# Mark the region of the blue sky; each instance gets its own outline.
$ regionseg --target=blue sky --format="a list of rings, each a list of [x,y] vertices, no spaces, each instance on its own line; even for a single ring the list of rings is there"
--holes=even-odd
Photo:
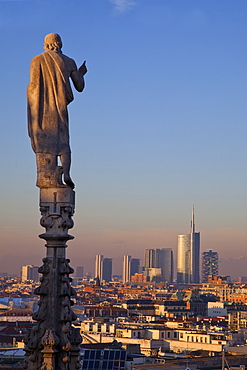
[[[189,232],[192,202],[196,205],[196,229],[201,232],[201,251],[209,248],[219,251],[222,260],[247,255],[246,200],[247,176],[246,156],[247,88],[247,4],[245,0],[76,0],[67,1],[60,0],[1,0],[0,6],[1,48],[1,163],[1,256],[0,271],[17,271],[23,263],[39,264],[45,253],[43,242],[36,236],[43,231],[39,225],[38,190],[35,186],[35,156],[31,149],[26,127],[26,89],[29,79],[29,65],[32,58],[43,51],[43,37],[53,31],[61,35],[63,42],[63,52],[73,58],[79,64],[87,60],[86,88],[82,94],[75,93],[75,100],[69,107],[72,156],[72,177],[76,184],[76,202],[75,226],[71,233],[77,238],[69,244],[68,253],[72,265],[86,265],[91,272],[94,255],[99,253],[116,258],[128,253],[135,257],[143,258],[145,248],[171,247],[176,251],[177,235]],[[236,275],[240,273],[235,259]]]

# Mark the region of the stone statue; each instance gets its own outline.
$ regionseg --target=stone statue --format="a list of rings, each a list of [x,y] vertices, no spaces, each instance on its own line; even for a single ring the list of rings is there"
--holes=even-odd
[[[30,82],[27,89],[28,103],[28,132],[31,139],[32,148],[36,154],[37,170],[37,186],[41,188],[58,187],[68,186],[73,189],[74,184],[70,176],[71,152],[69,142],[69,133],[67,105],[73,101],[73,95],[70,83],[70,77],[76,90],[82,92],[84,88],[84,76],[87,71],[85,61],[78,70],[75,61],[62,53],[62,42],[60,36],[54,32],[46,36],[44,40],[44,47],[45,51],[41,54],[33,58],[30,68]],[[58,158],[59,156],[62,166],[58,166]],[[62,173],[63,177],[65,186],[62,181]]]

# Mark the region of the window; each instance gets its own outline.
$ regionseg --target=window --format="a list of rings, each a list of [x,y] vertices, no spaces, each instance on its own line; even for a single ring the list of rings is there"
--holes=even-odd
[[[170,338],[170,332],[167,332],[167,338]]]
[[[161,332],[161,338],[164,338],[164,332]]]
[[[180,338],[183,338],[183,333],[180,333]]]
[[[174,332],[174,338],[177,338],[177,332]]]

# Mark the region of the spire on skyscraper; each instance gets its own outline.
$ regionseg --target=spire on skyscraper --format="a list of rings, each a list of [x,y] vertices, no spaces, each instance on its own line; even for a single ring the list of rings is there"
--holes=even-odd
[[[180,283],[194,283],[198,284],[200,281],[200,272],[199,268],[200,264],[200,233],[195,231],[195,226],[194,203],[192,206],[192,214],[190,234],[178,235],[178,242],[177,265],[177,281]]]
[[[191,227],[191,233],[195,233],[195,224],[194,209],[194,202],[192,205],[192,212]]]

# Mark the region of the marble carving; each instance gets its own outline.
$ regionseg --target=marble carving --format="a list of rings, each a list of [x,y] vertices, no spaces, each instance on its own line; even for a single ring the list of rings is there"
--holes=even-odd
[[[74,184],[70,176],[71,153],[69,141],[69,130],[67,105],[73,101],[73,94],[70,83],[70,79],[78,92],[82,92],[85,84],[84,77],[87,71],[85,62],[77,69],[75,61],[62,53],[62,44],[61,37],[55,33],[49,33],[44,40],[44,47],[45,51],[41,54],[34,57],[31,63],[30,70],[30,82],[27,89],[28,105],[28,130],[33,150],[36,154],[37,170],[37,186],[41,188],[54,187],[60,187],[64,185],[63,182],[73,189]],[[58,166],[58,158],[59,156],[62,166]]]

